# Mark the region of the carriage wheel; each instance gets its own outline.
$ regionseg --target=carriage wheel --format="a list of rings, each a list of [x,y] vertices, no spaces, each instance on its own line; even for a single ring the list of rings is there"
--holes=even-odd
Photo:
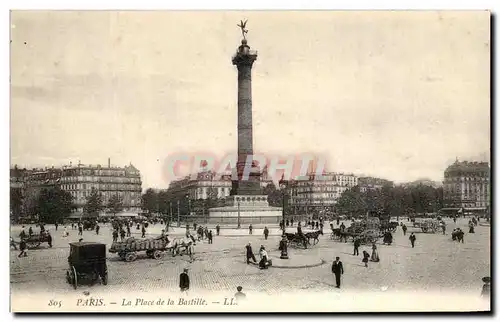
[[[125,260],[125,253],[121,252],[118,253],[118,254],[121,259],[124,260]]]
[[[77,288],[78,283],[77,274],[76,270],[74,266],[72,266],[73,274],[73,281],[72,279],[74,289],[76,290]]]
[[[131,262],[136,260],[137,256],[134,252],[130,252],[125,255],[125,261],[130,262]]]
[[[108,274],[107,269],[102,277],[101,275],[101,281],[103,285],[107,285],[108,283]]]
[[[72,271],[71,273],[68,269],[66,272],[66,280],[68,284],[72,284]]]
[[[153,258],[157,260],[161,259],[163,256],[163,252],[158,250],[157,250],[153,252],[152,257]]]
[[[27,244],[27,248],[29,249],[33,249],[39,247],[41,243],[40,241],[28,241]]]
[[[152,250],[148,250],[147,249],[146,254],[149,258],[155,258],[153,256],[154,252]]]

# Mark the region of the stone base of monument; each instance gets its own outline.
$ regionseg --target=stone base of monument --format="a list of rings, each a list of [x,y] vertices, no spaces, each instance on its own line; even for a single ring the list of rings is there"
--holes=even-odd
[[[220,222],[237,224],[239,218],[240,225],[245,225],[253,223],[258,224],[256,223],[272,224],[279,223],[282,217],[282,208],[269,206],[266,195],[234,195],[226,198],[225,205],[226,206],[209,209],[209,222],[211,223]]]

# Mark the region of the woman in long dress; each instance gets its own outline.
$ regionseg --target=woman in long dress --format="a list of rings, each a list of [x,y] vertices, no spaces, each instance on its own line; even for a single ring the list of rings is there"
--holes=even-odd
[[[373,243],[372,248],[372,250],[371,261],[375,262],[379,262],[380,259],[379,258],[376,245],[377,244]]]

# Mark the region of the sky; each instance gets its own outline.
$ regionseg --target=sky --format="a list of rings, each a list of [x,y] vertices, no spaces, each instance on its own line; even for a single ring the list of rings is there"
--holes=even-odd
[[[166,188],[165,164],[168,157],[179,152],[192,153],[209,152],[221,157],[237,149],[237,71],[230,61],[241,41],[241,33],[237,25],[241,19],[248,19],[248,44],[259,53],[252,72],[254,148],[258,154],[285,156],[309,153],[328,157],[327,170],[375,176],[401,182],[425,178],[442,181],[444,169],[456,159],[486,161],[490,159],[490,18],[487,12],[351,12],[275,11],[234,12],[220,11],[189,12],[145,11],[139,12],[87,11],[12,11],[11,16],[11,164],[22,167],[59,166],[75,163],[106,165],[109,157],[113,165],[122,166],[131,163],[141,171],[144,188]]]

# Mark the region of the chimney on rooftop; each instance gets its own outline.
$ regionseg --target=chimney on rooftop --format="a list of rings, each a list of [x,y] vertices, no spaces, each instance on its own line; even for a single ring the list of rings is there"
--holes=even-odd
[[[108,160],[108,168],[111,168],[110,159],[109,157]]]

